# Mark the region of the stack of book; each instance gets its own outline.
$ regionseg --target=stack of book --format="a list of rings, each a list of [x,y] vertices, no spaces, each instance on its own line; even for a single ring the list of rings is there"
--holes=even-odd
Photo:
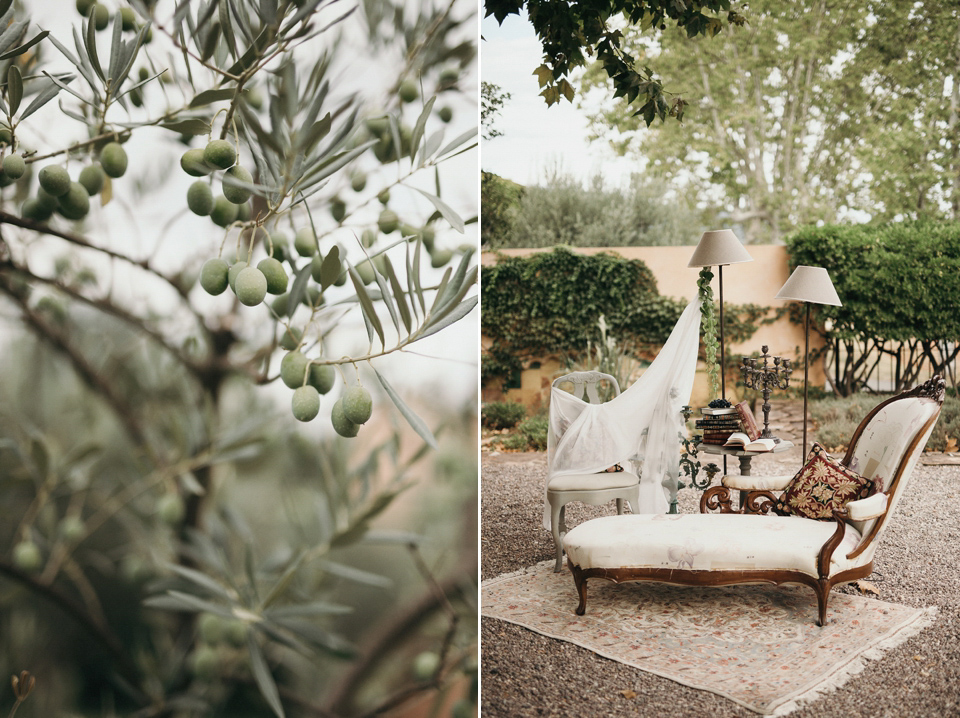
[[[702,443],[722,445],[729,439],[732,434],[743,430],[740,414],[735,406],[728,408],[704,408],[700,410],[702,418],[696,420],[695,426],[702,431]]]

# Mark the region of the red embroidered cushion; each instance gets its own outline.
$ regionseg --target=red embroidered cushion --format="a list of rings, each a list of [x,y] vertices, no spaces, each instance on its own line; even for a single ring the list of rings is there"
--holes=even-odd
[[[875,492],[876,488],[873,480],[867,479],[849,469],[830,456],[819,443],[814,443],[804,466],[793,478],[785,489],[778,502],[776,507],[779,512],[797,515],[818,520],[828,520],[833,518],[833,510],[842,508],[850,501],[866,498]]]

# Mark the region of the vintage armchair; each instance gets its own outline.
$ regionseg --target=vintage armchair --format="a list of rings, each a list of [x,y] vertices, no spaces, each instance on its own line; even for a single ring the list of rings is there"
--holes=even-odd
[[[638,506],[639,494],[639,478],[628,464],[620,471],[552,476],[548,466],[547,500],[550,510],[550,529],[555,542],[556,556],[555,572],[561,571],[563,552],[562,537],[566,533],[565,518],[565,505],[573,500],[593,505],[600,505],[616,499],[617,513],[623,514],[623,500],[632,501],[633,511]],[[603,403],[598,388],[607,381],[614,396],[619,396],[620,390],[617,380],[611,375],[595,371],[572,372],[558,378],[551,384],[556,388],[566,383],[573,385],[573,396],[593,404]]]
[[[803,583],[814,588],[818,601],[818,626],[825,623],[830,588],[868,576],[872,572],[874,551],[907,485],[914,468],[940,414],[945,392],[943,378],[936,376],[922,385],[878,404],[857,427],[842,463],[862,476],[882,483],[882,492],[846,504],[843,509],[833,511],[833,520],[815,520],[793,515],[768,515],[778,502],[775,492],[783,490],[792,477],[725,476],[721,485],[705,491],[700,504],[701,514],[613,516],[586,521],[566,534],[564,544],[580,599],[577,614],[585,613],[588,578],[598,577],[614,581],[656,581],[682,585],[726,585],[748,583]],[[734,509],[730,491],[747,491],[744,507]]]

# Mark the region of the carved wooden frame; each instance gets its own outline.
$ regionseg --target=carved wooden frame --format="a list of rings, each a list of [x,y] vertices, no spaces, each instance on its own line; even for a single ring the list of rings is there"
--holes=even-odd
[[[587,596],[587,578],[602,578],[618,583],[637,581],[649,581],[688,586],[715,586],[756,583],[800,583],[814,588],[818,601],[818,627],[825,624],[828,598],[832,586],[850,582],[871,575],[873,568],[873,562],[829,576],[830,562],[833,554],[844,538],[846,526],[846,511],[834,511],[835,531],[820,549],[817,563],[818,577],[814,577],[801,571],[792,569],[718,570],[696,570],[661,568],[594,568],[582,569],[576,565],[570,565],[579,597],[579,604],[576,610],[577,615],[584,615]]]
[[[683,586],[717,586],[756,583],[800,583],[814,588],[818,602],[818,626],[824,626],[829,593],[832,587],[870,576],[873,570],[873,562],[829,576],[832,554],[844,539],[848,516],[845,509],[833,511],[836,530],[820,549],[817,562],[818,577],[793,569],[763,569],[734,571],[657,568],[593,568],[581,569],[578,565],[570,564],[579,597],[576,615],[585,615],[588,578],[601,578],[615,582],[651,581]],[[704,492],[700,504],[701,513],[718,510],[722,513],[738,513],[746,515],[764,515],[774,508],[776,497],[772,492],[763,490],[747,492],[743,508],[733,510],[730,489],[717,485]],[[925,383],[878,404],[861,422],[855,431],[842,463],[847,466],[852,459],[858,442],[869,421],[884,407],[895,401],[910,398],[930,399],[942,405],[945,394],[945,381],[937,374]],[[895,494],[909,458],[922,438],[940,415],[938,410],[914,436],[901,458],[887,493],[891,496]],[[874,539],[890,513],[886,510],[876,521],[871,529],[847,558],[852,559],[862,554]]]

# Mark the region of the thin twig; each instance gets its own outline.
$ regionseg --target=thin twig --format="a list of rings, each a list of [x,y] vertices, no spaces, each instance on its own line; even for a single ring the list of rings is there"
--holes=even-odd
[[[118,259],[144,270],[160,278],[176,290],[181,296],[186,297],[186,291],[176,281],[151,266],[148,260],[136,260],[128,256],[110,249],[94,245],[81,235],[61,230],[41,222],[16,216],[4,211],[0,211],[0,225],[5,224],[16,226],[50,236],[53,236],[79,246],[97,251],[115,259]]]
[[[111,655],[115,659],[126,679],[134,685],[139,685],[139,679],[122,644],[108,628],[100,625],[79,605],[75,601],[52,586],[42,584],[29,575],[0,559],[0,573],[22,584],[37,594],[47,598],[86,629]]]
[[[153,453],[147,440],[143,424],[123,399],[116,393],[107,379],[98,373],[77,347],[73,346],[61,332],[55,330],[27,305],[26,301],[16,295],[6,285],[0,284],[0,291],[7,294],[20,307],[22,320],[39,337],[68,358],[79,378],[96,393],[100,394],[121,420],[123,427],[135,444],[142,447],[149,455]]]

